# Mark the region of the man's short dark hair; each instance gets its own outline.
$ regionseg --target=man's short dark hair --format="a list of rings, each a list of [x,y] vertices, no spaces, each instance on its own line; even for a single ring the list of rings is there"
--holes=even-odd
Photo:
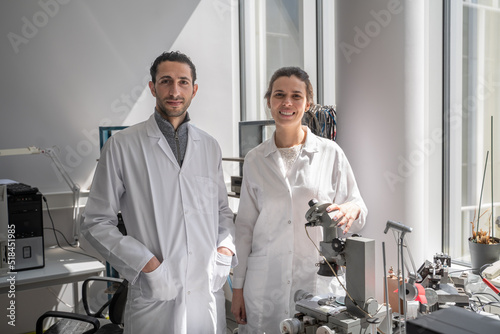
[[[191,60],[188,56],[178,51],[173,51],[169,52],[165,52],[156,58],[152,65],[150,69],[151,79],[153,83],[156,83],[156,79],[157,69],[160,64],[165,61],[171,61],[183,63],[187,64],[191,70],[192,80],[193,86],[196,80],[196,70],[195,66]]]

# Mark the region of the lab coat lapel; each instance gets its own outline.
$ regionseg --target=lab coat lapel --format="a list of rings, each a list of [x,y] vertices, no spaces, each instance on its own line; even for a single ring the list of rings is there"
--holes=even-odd
[[[200,143],[200,138],[197,132],[195,127],[194,127],[190,124],[188,124],[188,138],[186,150],[183,162],[183,166],[187,165],[192,158],[198,151],[198,147]]]
[[[165,154],[171,161],[173,165],[179,167],[179,165],[167,141],[158,126],[155,119],[154,114],[147,120],[147,131],[148,135],[153,142],[156,141],[159,146]]]
[[[272,171],[281,182],[289,189],[289,185],[284,175],[284,167],[282,162],[280,158],[280,154],[274,140],[274,133],[272,138],[268,140],[265,144],[266,145],[265,152],[265,158],[268,159],[268,162],[271,167]]]

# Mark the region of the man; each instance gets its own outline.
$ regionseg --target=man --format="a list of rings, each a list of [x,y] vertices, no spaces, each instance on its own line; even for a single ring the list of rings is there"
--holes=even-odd
[[[217,315],[217,299],[224,303],[222,287],[232,266],[237,264],[235,253],[233,214],[228,207],[227,196],[221,165],[221,150],[215,139],[190,124],[187,110],[198,89],[195,66],[187,56],[178,52],[168,52],[159,56],[151,66],[150,90],[156,101],[155,112],[148,120],[125,129],[112,136],[103,148],[85,210],[82,232],[86,238],[102,255],[130,284],[125,314],[125,333],[176,333],[223,333],[226,326],[216,319],[225,319],[224,306],[220,307]],[[117,227],[117,214],[121,211],[127,234],[122,236]]]

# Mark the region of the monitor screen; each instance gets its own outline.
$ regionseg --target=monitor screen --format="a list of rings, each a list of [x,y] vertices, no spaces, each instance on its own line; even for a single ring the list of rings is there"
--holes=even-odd
[[[275,125],[274,120],[262,120],[258,121],[247,121],[239,122],[239,153],[241,158],[245,157],[248,152],[263,142],[271,137],[275,129]]]
[[[102,149],[103,146],[107,139],[117,132],[128,127],[129,126],[101,126],[100,125],[99,130],[100,148]]]

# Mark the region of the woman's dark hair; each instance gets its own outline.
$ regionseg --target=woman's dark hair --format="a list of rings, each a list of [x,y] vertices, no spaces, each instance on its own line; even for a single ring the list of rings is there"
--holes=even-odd
[[[196,79],[196,70],[195,66],[191,60],[188,56],[178,51],[174,51],[170,52],[165,52],[156,58],[152,65],[150,69],[151,79],[153,83],[156,83],[156,79],[157,69],[160,64],[165,61],[171,61],[183,63],[187,64],[191,70],[192,82],[194,86]]]
[[[314,103],[313,98],[313,90],[312,85],[309,79],[309,75],[305,71],[298,67],[282,67],[274,72],[269,82],[269,85],[264,97],[265,99],[269,100],[271,96],[273,84],[278,78],[286,76],[287,77],[295,76],[300,80],[305,83],[306,87],[306,95],[308,103]]]

